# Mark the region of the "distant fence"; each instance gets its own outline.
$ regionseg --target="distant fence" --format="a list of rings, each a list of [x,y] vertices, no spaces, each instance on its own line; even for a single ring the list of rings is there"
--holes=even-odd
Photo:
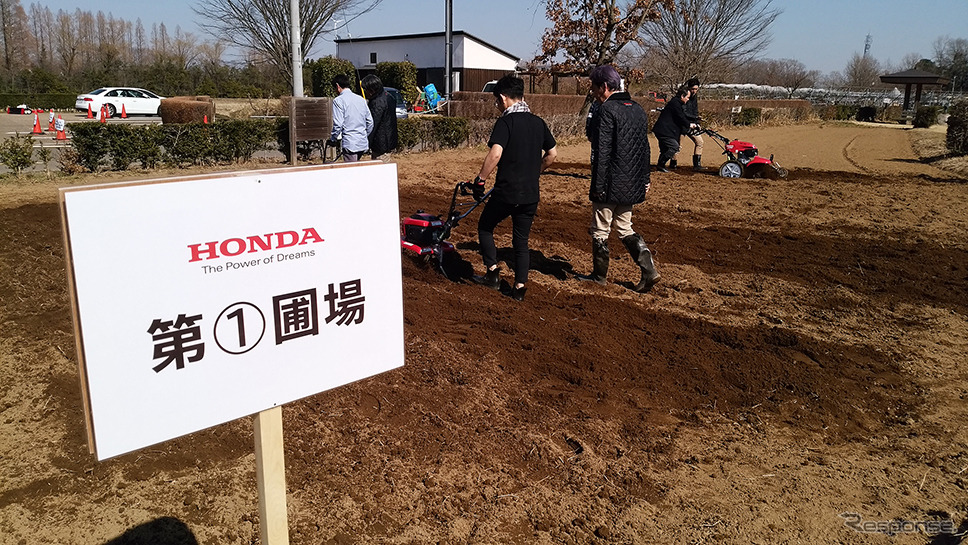
[[[904,98],[904,88],[893,87],[870,87],[812,88],[798,89],[793,92],[793,98],[805,100],[814,105],[837,105],[876,106],[880,107],[903,104]],[[702,88],[701,95],[703,99],[738,100],[789,99],[790,93],[784,88],[747,84],[740,85],[728,84],[711,84]],[[935,88],[923,88],[920,104],[938,106],[945,108],[958,101],[968,97],[967,93],[947,91]],[[912,101],[915,96],[912,89]]]

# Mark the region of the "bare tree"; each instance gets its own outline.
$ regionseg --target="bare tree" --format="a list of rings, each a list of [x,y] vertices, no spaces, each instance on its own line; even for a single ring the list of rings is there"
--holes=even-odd
[[[68,76],[72,76],[77,66],[77,60],[80,48],[80,34],[79,30],[78,19],[65,11],[59,10],[56,16],[56,24],[53,39],[55,51],[64,73]]]
[[[613,63],[622,49],[632,41],[637,40],[639,31],[645,21],[658,18],[661,12],[672,8],[673,0],[634,0],[621,2],[614,0],[546,0],[546,16],[553,25],[545,30],[542,40],[542,51],[535,59],[535,63],[550,63],[554,70],[561,72],[584,72],[594,66]]]
[[[946,36],[938,38],[934,43],[936,65],[940,68],[940,73],[952,79],[952,89],[958,89],[963,90],[968,89],[968,40],[962,38],[954,39]]]
[[[26,13],[18,0],[0,0],[0,39],[3,43],[3,67],[8,70],[13,70],[29,64],[28,54],[29,48],[29,39],[30,33],[28,27]]]
[[[754,83],[786,88],[787,97],[792,98],[797,90],[815,85],[820,76],[817,70],[808,70],[802,62],[792,59],[761,59],[747,62],[744,66],[743,78],[734,78],[736,83]]]
[[[239,47],[248,53],[254,53],[266,59],[291,81],[292,77],[291,29],[290,2],[282,0],[202,0],[194,11],[206,21],[205,30],[214,37]],[[306,57],[314,48],[318,39],[327,31],[326,26],[338,13],[343,25],[377,6],[383,0],[301,0],[299,4],[300,32],[302,40],[302,58]]]
[[[911,52],[903,56],[901,60],[894,68],[889,70],[891,72],[899,72],[915,68],[920,64],[922,60],[927,60],[918,53]]]
[[[658,19],[642,26],[641,33],[645,47],[654,49],[653,63],[647,67],[652,74],[671,88],[675,88],[690,77],[698,77],[705,82],[726,77],[733,71],[762,52],[772,39],[768,30],[781,11],[772,8],[772,0],[675,0],[676,10],[664,12]]]
[[[140,18],[137,19],[133,30],[132,43],[132,62],[139,65],[145,63],[147,58],[147,40],[145,30]]]
[[[125,64],[130,55],[130,43],[127,42],[126,37],[128,24],[122,19],[116,19],[110,14],[106,15],[99,11],[95,18],[97,63],[101,68],[109,73],[115,72]]]
[[[881,68],[879,62],[871,56],[864,56],[855,52],[844,70],[843,74],[844,84],[849,87],[870,87],[879,85],[881,72]]]
[[[198,43],[196,36],[191,33],[182,32],[180,27],[176,27],[174,40],[172,42],[171,60],[182,69],[186,69],[195,63],[200,53]]]
[[[166,24],[152,24],[151,44],[151,48],[154,59],[156,62],[164,58],[166,58],[169,53],[171,40],[168,34]]]
[[[47,69],[53,64],[53,51],[51,30],[54,26],[54,16],[50,9],[39,4],[32,3],[29,10],[31,26],[32,31],[35,41],[36,62],[39,67]]]

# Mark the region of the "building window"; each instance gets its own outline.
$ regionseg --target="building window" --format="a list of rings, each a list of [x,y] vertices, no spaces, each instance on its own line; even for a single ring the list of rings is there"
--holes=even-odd
[[[376,64],[377,62],[377,53],[375,52],[371,52],[370,55],[370,64]]]

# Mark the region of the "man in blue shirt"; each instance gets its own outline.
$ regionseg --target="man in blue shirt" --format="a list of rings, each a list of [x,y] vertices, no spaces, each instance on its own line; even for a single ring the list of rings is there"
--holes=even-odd
[[[348,75],[340,74],[333,78],[332,83],[336,88],[338,96],[333,99],[333,126],[330,140],[334,141],[342,137],[342,154],[344,162],[354,162],[359,160],[360,155],[366,152],[368,148],[368,136],[373,128],[373,119],[365,99],[351,91]]]

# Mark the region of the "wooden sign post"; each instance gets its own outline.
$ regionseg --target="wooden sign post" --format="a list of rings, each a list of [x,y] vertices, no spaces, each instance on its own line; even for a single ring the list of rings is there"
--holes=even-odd
[[[259,498],[261,541],[263,545],[285,545],[289,544],[282,418],[282,407],[278,406],[258,413],[254,418],[256,470]]]

